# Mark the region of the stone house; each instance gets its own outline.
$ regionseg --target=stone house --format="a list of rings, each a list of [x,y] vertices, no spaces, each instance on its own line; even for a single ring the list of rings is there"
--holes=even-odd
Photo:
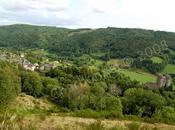
[[[167,75],[164,76],[159,74],[158,76],[157,74],[157,82],[155,83],[146,83],[145,86],[149,88],[154,88],[158,89],[163,87],[167,87],[167,88],[171,86],[172,82],[172,80],[171,76]]]
[[[36,68],[37,67],[24,58],[22,58],[21,61],[22,66],[27,70],[29,70],[34,71]]]
[[[55,68],[56,67],[52,64],[47,63],[43,65],[40,67],[40,70],[50,70]]]
[[[23,67],[27,70],[29,70],[34,71],[36,67],[37,66],[35,66],[32,64],[24,64]]]

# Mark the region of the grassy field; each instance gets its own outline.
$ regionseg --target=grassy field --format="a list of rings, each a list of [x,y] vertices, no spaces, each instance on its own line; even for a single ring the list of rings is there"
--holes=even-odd
[[[45,50],[39,49],[35,50],[32,50],[31,53],[38,55],[49,55],[49,52]]]
[[[145,84],[143,83],[152,82],[152,83],[156,82],[157,78],[156,76],[145,72],[139,71],[140,70],[136,71],[128,70],[121,69],[119,70],[118,71],[126,75],[127,76],[128,76],[132,79],[130,80],[135,80],[140,81],[138,82]]]
[[[155,63],[162,63],[163,59],[162,59],[159,57],[152,57],[151,60]]]
[[[4,130],[19,130],[17,129],[24,130],[175,130],[175,126],[158,123],[152,124],[140,122],[131,121],[127,121],[123,120],[124,121],[118,120],[96,119],[86,118],[74,117],[66,116],[52,115],[48,115],[39,114],[35,115],[31,115],[27,117],[23,117],[22,119],[15,121],[16,117],[11,121],[12,120],[8,120],[8,124],[0,124],[0,127],[4,128]]]
[[[164,74],[166,74],[175,73],[175,65],[171,64],[168,64],[162,72]]]
[[[112,59],[107,62],[108,65],[112,65],[116,67],[120,67],[119,66],[124,64],[122,60],[118,59]]]
[[[175,51],[170,49],[170,53],[171,55],[175,55]]]
[[[21,95],[14,101],[14,105],[12,102],[13,109],[16,110],[9,113],[5,113],[5,115],[0,115],[0,128],[2,128],[2,130],[175,130],[175,126],[161,123],[154,123],[156,124],[147,123],[139,121],[122,120],[118,120],[117,117],[115,120],[109,119],[97,118],[99,119],[93,118],[86,118],[78,117],[69,113],[56,113],[52,111],[54,113],[51,113],[47,110],[53,110],[53,104],[45,99],[35,99],[34,97],[23,94],[19,94]]]

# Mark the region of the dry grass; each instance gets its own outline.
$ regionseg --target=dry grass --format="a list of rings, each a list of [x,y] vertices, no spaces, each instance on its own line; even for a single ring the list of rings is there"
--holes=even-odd
[[[152,124],[136,122],[127,121],[111,120],[101,120],[73,117],[64,117],[57,115],[53,115],[49,116],[45,115],[33,115],[26,117],[21,118],[14,115],[7,114],[0,118],[0,130],[175,130],[175,126],[168,125],[164,124]]]
[[[34,116],[26,117],[22,120],[20,124],[18,123],[17,125],[25,130],[29,130],[33,129],[40,130],[95,130],[119,130],[175,130],[175,126],[168,125],[162,124],[152,124],[135,122],[127,121],[109,120],[102,120],[90,119],[74,117],[62,117],[57,115],[49,116],[42,117],[42,118],[38,115],[32,115]],[[15,129],[13,130],[18,130],[16,129]]]
[[[13,102],[11,108],[18,108],[20,107],[24,109],[30,110],[36,108],[38,108],[42,110],[48,110],[53,107],[53,104],[48,101],[49,100],[43,99],[38,99],[31,96],[27,95],[23,93],[21,94],[20,94],[14,102],[14,104]]]
[[[0,115],[0,130],[175,130],[175,126],[168,125],[159,123],[155,124],[144,123],[138,122],[114,120],[101,119],[97,120],[98,119],[82,118],[78,117],[64,116],[57,114],[36,113],[36,114],[29,113],[29,116],[26,115],[26,113],[22,114],[23,110],[23,109],[27,109],[26,111],[37,107],[38,108],[46,110],[53,106],[52,105],[52,104],[42,99],[36,99],[30,96],[24,95],[22,93],[22,95],[18,97],[14,104],[12,104],[18,111],[18,113],[13,114],[5,113],[2,115]],[[19,107],[23,107],[20,112]]]

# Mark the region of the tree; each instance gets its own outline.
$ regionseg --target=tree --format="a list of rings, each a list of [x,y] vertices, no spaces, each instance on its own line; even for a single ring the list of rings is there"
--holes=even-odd
[[[26,72],[22,72],[21,76],[21,80],[22,90],[24,92],[27,94],[37,97],[42,95],[42,90],[43,86],[41,80],[41,79],[38,73],[34,72],[29,72],[30,71]]]
[[[42,90],[44,94],[51,95],[51,91],[55,88],[57,88],[59,85],[58,80],[53,78],[47,77],[42,77],[43,90]]]
[[[151,117],[156,111],[161,109],[165,104],[166,106],[166,100],[161,96],[155,93],[154,93],[150,90],[145,90],[141,88],[132,88],[125,91],[124,96],[122,100],[123,108],[125,114],[129,114],[138,115],[142,117],[147,116]]]
[[[111,111],[115,111],[121,114],[122,112],[122,104],[119,98],[117,97],[111,96],[107,96],[109,97],[106,97],[105,101],[106,99],[106,110]]]
[[[89,93],[89,85],[86,83],[82,84],[82,83],[75,85],[72,85],[69,89],[67,95],[66,93],[68,102],[68,107],[72,109],[81,109],[79,110],[87,108],[88,104],[89,96],[88,97]]]

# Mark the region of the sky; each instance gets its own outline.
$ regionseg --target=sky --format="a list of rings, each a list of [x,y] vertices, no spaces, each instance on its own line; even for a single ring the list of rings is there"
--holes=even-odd
[[[109,27],[132,28],[139,28],[156,30],[169,31],[175,32],[175,0],[0,0],[0,25],[22,24],[26,24],[41,25],[62,27],[71,28],[101,28]]]

